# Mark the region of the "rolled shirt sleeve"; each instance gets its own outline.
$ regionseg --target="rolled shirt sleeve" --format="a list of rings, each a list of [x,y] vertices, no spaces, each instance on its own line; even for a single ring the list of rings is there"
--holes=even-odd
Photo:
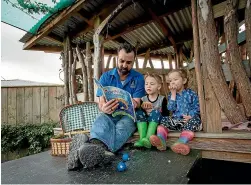
[[[107,74],[105,73],[102,75],[101,76],[99,80],[99,82],[100,82],[102,86],[106,86],[107,85],[106,82],[106,78]],[[96,96],[99,97],[103,95],[103,93],[100,87],[99,89],[98,87],[97,91]]]
[[[144,85],[145,87],[145,82],[144,77],[145,76],[141,75],[137,78],[137,84],[135,90],[132,94],[132,98],[143,98],[141,97],[145,96],[145,89]]]

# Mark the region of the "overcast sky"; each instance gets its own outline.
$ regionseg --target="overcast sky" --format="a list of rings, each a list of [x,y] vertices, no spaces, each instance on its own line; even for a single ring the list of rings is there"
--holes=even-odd
[[[36,81],[42,82],[59,83],[63,83],[59,78],[59,70],[61,67],[61,60],[59,60],[59,54],[52,54],[36,51],[26,51],[22,50],[23,44],[19,40],[25,33],[25,32],[14,27],[8,25],[4,23],[1,23],[1,81],[3,78],[7,79],[18,79]]]

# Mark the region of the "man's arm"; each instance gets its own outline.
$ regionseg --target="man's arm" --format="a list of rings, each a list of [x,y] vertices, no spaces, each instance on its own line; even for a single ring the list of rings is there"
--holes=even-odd
[[[133,98],[134,109],[135,108],[139,108],[140,106],[140,104],[141,98]]]
[[[145,96],[145,86],[144,88],[145,83],[143,75],[141,76],[137,79],[137,84],[135,90],[135,91],[132,95],[134,106],[135,108],[139,108],[140,106],[140,101],[143,96]]]

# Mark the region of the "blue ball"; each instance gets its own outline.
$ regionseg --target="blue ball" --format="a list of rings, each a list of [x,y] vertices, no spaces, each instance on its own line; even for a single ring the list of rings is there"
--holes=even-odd
[[[127,168],[125,163],[123,162],[119,162],[118,166],[117,167],[117,171],[122,172],[126,170]]]
[[[129,160],[129,154],[125,153],[124,155],[123,153],[122,160],[125,162]]]

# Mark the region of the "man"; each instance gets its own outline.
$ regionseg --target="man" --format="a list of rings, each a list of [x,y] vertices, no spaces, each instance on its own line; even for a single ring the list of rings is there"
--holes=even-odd
[[[118,106],[118,102],[115,100],[106,101],[102,93],[101,89],[98,89],[96,96],[99,97],[99,108],[101,112],[93,124],[90,134],[91,134],[91,142],[93,143],[102,142],[111,152],[115,152],[123,146],[128,139],[134,132],[136,128],[133,120],[127,116],[120,116],[112,117],[111,115]],[[117,67],[103,74],[100,79],[100,83],[104,86],[114,86],[122,89],[129,92],[133,99],[134,106],[135,108],[140,106],[140,99],[145,95],[144,84],[144,79],[143,75],[139,73],[132,69],[134,63],[135,55],[135,51],[133,47],[126,43],[120,45],[118,49]]]
[[[92,126],[90,133],[90,140],[88,143],[83,135],[78,135],[74,137],[70,147],[70,152],[67,161],[67,165],[68,171],[80,167],[89,168],[98,165],[109,163],[114,156],[113,153],[120,149],[134,132],[136,128],[133,120],[127,116],[120,116],[112,117],[111,115],[118,106],[118,102],[115,100],[106,101],[102,93],[102,89],[98,89],[96,96],[99,97],[99,108],[101,112],[97,117]],[[114,86],[129,92],[131,94],[135,108],[140,106],[140,99],[145,95],[144,82],[144,76],[132,69],[135,57],[135,49],[130,45],[125,43],[120,45],[118,49],[117,67],[103,74],[99,80],[102,86]]]
[[[119,115],[115,117],[111,115],[118,106],[117,100],[111,100],[107,102],[104,97],[101,89],[98,89],[96,96],[99,97],[99,108],[101,112],[97,117],[92,126],[90,133],[90,143],[84,147],[79,151],[79,155],[81,159],[82,164],[86,167],[91,167],[107,159],[105,159],[108,155],[108,158],[112,156],[114,152],[120,149],[134,132],[136,128],[134,121],[130,117],[126,116]],[[102,86],[112,86],[117,87],[129,92],[133,99],[134,107],[136,108],[140,106],[140,100],[145,94],[144,83],[144,79],[143,75],[136,71],[132,69],[134,63],[135,55],[135,50],[130,44],[124,43],[119,46],[118,50],[117,67],[109,71],[104,73],[101,77],[99,81]],[[105,150],[105,155],[101,155],[102,151],[101,149]]]

